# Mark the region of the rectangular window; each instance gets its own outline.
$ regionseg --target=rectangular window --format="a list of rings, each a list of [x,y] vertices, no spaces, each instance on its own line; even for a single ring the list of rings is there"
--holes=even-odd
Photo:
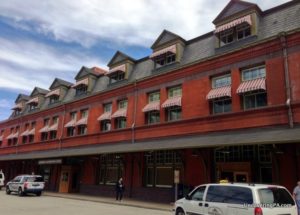
[[[232,85],[231,84],[231,76],[229,75],[224,75],[226,76],[217,77],[213,78],[212,81],[212,87],[213,89],[223,87]]]
[[[27,136],[23,136],[22,139],[22,143],[25,144],[27,143]]]
[[[103,105],[104,112],[112,112],[112,103],[107,103]]]
[[[118,119],[117,117],[115,121],[116,123],[116,129],[121,129],[126,128],[126,118],[124,117],[118,117]]]
[[[88,116],[88,111],[86,108],[85,110],[81,110],[81,118],[87,118]]]
[[[31,122],[31,129],[35,128],[36,122]]]
[[[121,71],[117,71],[119,72],[116,72],[110,75],[110,84],[111,84],[121,81],[125,79],[125,73]]]
[[[49,104],[53,104],[58,102],[59,100],[59,96],[57,95],[53,95],[49,97]]]
[[[237,35],[237,39],[240,40],[246,38],[251,35],[251,26],[247,23],[243,23],[241,24],[236,27]]]
[[[212,113],[215,114],[230,112],[231,112],[232,108],[232,100],[230,99],[219,99],[217,100],[212,100]]]
[[[50,131],[50,135],[49,139],[52,140],[56,139],[57,135],[57,131]]]
[[[158,111],[150,111],[146,113],[146,119],[148,124],[152,124],[159,123],[160,121],[160,112]]]
[[[77,118],[77,112],[71,112],[70,115],[71,120],[76,120]]]
[[[57,116],[56,116],[52,118],[52,124],[57,124],[58,122],[59,117]]]
[[[33,111],[33,110],[37,109],[38,105],[37,103],[33,103],[29,104],[29,111]]]
[[[34,135],[29,135],[28,137],[28,141],[29,143],[33,143],[34,141]]]
[[[67,136],[70,137],[75,136],[75,127],[68,127],[67,130]]]
[[[13,138],[12,140],[12,144],[15,145],[17,145],[18,141],[18,138]]]
[[[14,111],[14,115],[17,116],[21,114],[21,109],[17,109]]]
[[[79,125],[78,128],[78,135],[83,135],[87,134],[87,126],[85,125]]]
[[[180,120],[181,118],[182,108],[178,106],[174,106],[172,107],[166,108],[166,111],[167,121],[173,121]]]
[[[261,107],[267,106],[267,93],[265,91],[261,92],[257,91],[258,92],[252,92],[243,94],[243,99],[244,109],[253,109]]]
[[[233,29],[227,29],[229,30],[225,30],[221,32],[220,33],[220,46],[224,46],[225,45],[233,42],[234,38]]]
[[[247,81],[266,77],[266,75],[265,66],[258,66],[260,67],[256,67],[248,69],[242,71],[242,81]]]
[[[26,123],[24,129],[24,130],[28,130],[29,128],[29,123]]]
[[[155,66],[156,68],[160,68],[160,67],[174,63],[176,60],[176,54],[169,52],[171,53],[167,53],[160,56],[155,59]]]
[[[160,93],[158,90],[157,92],[153,92],[148,94],[148,101],[149,103],[157,101],[161,100],[160,99]]]
[[[15,132],[19,132],[20,128],[20,126],[17,126],[15,130],[17,131]]]
[[[46,118],[48,119],[44,119],[44,126],[45,126],[49,125],[50,119]]]
[[[100,122],[101,126],[100,124],[101,128],[101,131],[110,131],[111,129],[111,121],[109,120],[104,120]]]
[[[175,87],[169,88],[168,91],[168,98],[174,98],[172,97],[182,96],[182,88],[181,86],[177,86]]]
[[[118,103],[118,109],[123,109],[127,108],[128,102],[128,100],[120,100]]]
[[[42,132],[41,135],[41,141],[46,141],[48,138],[48,132]]]
[[[82,85],[80,85],[76,87],[76,91],[75,95],[78,96],[85,95],[87,92],[88,86],[86,85],[80,84]]]
[[[116,181],[118,181],[119,178],[123,176],[124,169],[122,160],[124,159],[119,155],[113,154],[110,155],[102,156],[100,159],[99,181],[99,184],[111,185],[115,185]]]

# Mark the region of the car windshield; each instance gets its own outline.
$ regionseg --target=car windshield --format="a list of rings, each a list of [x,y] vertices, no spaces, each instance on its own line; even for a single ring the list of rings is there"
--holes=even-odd
[[[291,205],[289,206],[295,205],[295,203],[293,199],[289,193],[288,192],[288,191],[282,188],[270,187],[272,188],[268,188],[260,189],[258,191],[261,203],[262,204],[273,205],[274,207],[278,206],[277,207],[284,205],[285,206]]]
[[[26,177],[25,180],[27,182],[43,182],[43,178],[40,176],[35,176],[33,177]]]

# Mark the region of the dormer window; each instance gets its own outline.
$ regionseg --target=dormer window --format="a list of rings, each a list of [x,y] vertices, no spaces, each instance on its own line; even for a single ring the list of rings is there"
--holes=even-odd
[[[75,95],[78,96],[86,94],[88,90],[88,78],[84,79],[76,82],[76,84],[75,84],[71,87],[75,88],[76,92]]]
[[[28,104],[29,106],[29,111],[32,111],[38,108],[38,104],[39,100],[38,97],[36,97],[30,100],[25,104]]]
[[[19,103],[17,104],[11,109],[14,110],[14,114],[13,112],[14,116],[17,116],[21,114],[23,107],[22,103]]]
[[[232,38],[234,38],[233,29],[230,29],[220,32],[220,46],[222,46],[233,42],[234,39]]]
[[[49,97],[49,104],[51,104],[55,103],[59,101],[60,91],[60,89],[58,89],[50,91],[48,94],[47,93],[45,97]]]
[[[240,40],[245,38],[249,36],[251,36],[251,27],[248,23],[244,23],[242,24],[241,24],[236,27],[237,35],[237,39]]]
[[[49,103],[50,104],[51,104],[55,103],[59,101],[59,96],[55,95],[51,95],[53,96],[50,96],[49,100],[50,98]]]
[[[126,68],[126,64],[124,64],[119,66],[113,67],[113,68],[109,70],[108,75],[110,79],[110,84],[111,84],[121,81],[125,79]]]
[[[159,51],[154,51],[150,56],[150,57],[155,63],[155,68],[160,68],[160,67],[174,63],[176,60],[176,52],[177,50],[176,45],[173,45],[166,48],[158,50]]]

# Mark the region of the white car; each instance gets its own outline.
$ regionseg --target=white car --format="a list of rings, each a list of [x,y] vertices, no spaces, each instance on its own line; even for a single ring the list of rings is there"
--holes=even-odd
[[[38,196],[40,196],[44,188],[44,184],[43,177],[39,175],[22,175],[15,177],[13,180],[9,181],[6,185],[6,193],[9,194],[12,192],[17,192],[19,196],[23,196],[25,194],[29,193],[33,193],[37,195]]]
[[[250,184],[227,184],[205,184],[197,187],[186,197],[175,202],[174,211],[175,215],[189,215],[193,214],[210,215],[284,215],[297,215],[297,207],[291,195],[285,187],[274,185]]]
[[[2,171],[1,169],[0,171],[0,190],[1,190],[3,186],[4,188],[5,182],[5,177],[3,172]]]

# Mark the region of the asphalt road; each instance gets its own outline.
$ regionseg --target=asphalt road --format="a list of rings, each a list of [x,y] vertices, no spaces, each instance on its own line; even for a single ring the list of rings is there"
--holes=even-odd
[[[122,205],[122,201],[119,205],[85,201],[46,196],[37,197],[33,195],[28,196],[20,197],[14,194],[6,195],[3,188],[0,192],[0,214],[3,215],[140,215],[138,214],[147,215],[171,215],[171,212],[165,211],[146,209]]]

